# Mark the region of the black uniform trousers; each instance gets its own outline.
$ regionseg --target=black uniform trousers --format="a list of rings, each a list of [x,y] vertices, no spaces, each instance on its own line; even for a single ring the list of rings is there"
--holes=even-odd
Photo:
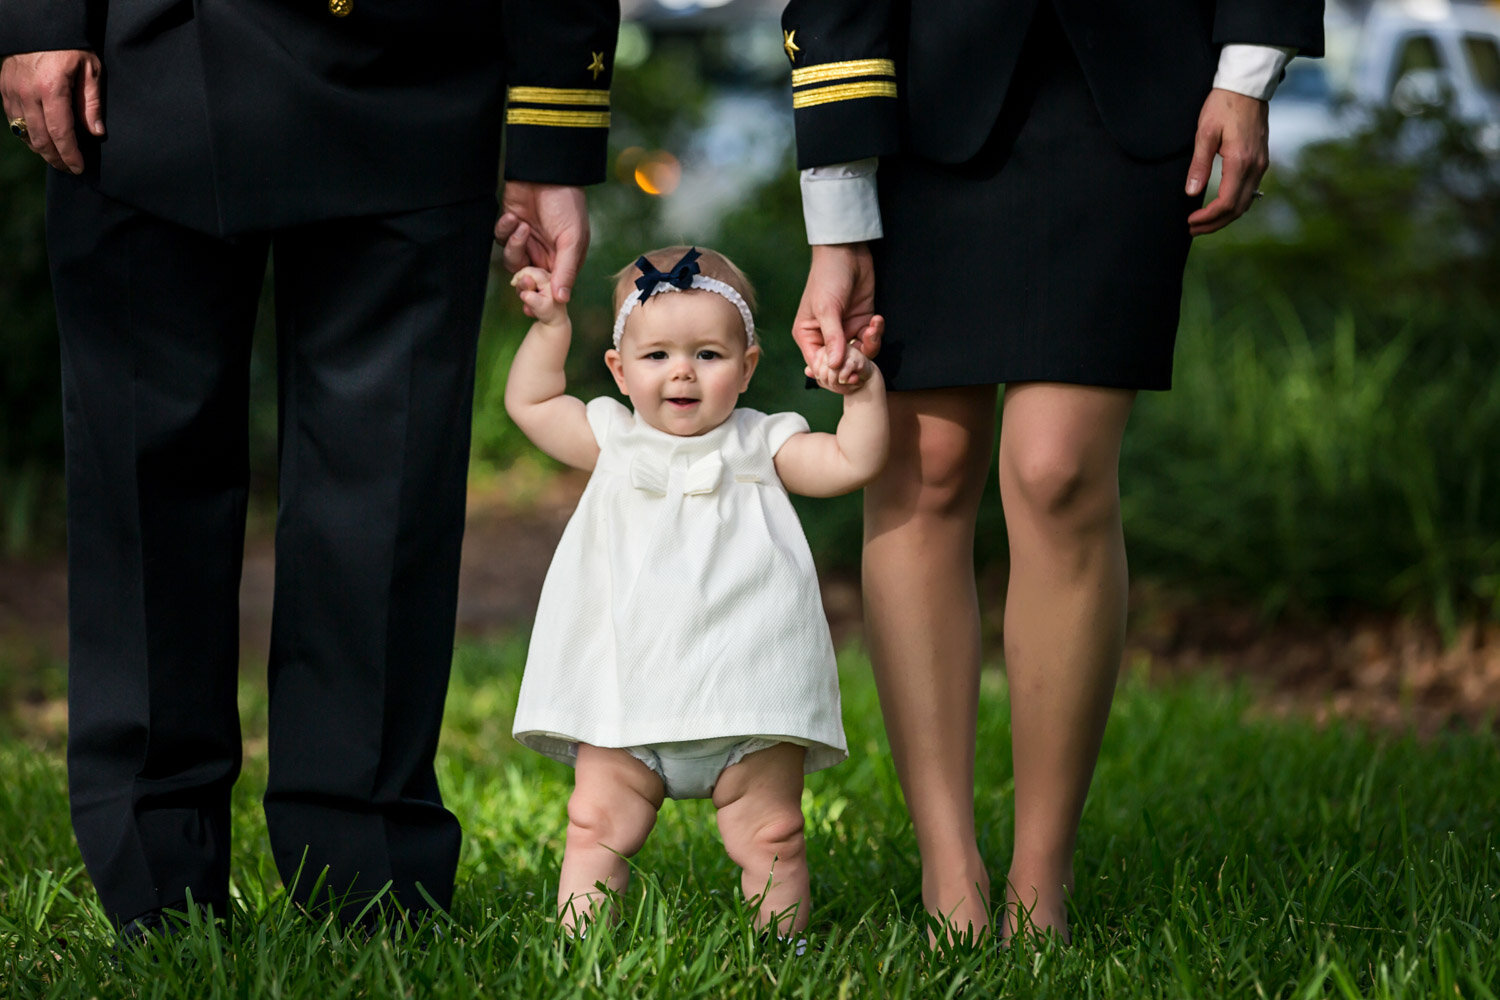
[[[336,900],[347,920],[387,883],[404,906],[449,905],[460,840],[458,820],[442,806],[433,766],[452,651],[477,337],[487,277],[495,204],[490,198],[391,216],[318,222],[275,232],[223,238],[186,229],[107,198],[72,177],[50,172],[48,230],[62,347],[69,526],[69,782],[74,831],[106,912],[118,922],[190,898],[222,907],[228,896],[231,788],[242,761],[237,707],[238,599],[247,494],[248,370],[253,321],[269,252],[274,260],[278,340],[280,448],[275,600],[269,672],[269,779],[264,804],[277,868],[300,902]]]

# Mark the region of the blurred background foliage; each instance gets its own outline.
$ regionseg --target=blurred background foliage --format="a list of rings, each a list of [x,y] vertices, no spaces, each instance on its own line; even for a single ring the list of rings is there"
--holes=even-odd
[[[1274,170],[1254,211],[1226,232],[1198,241],[1190,260],[1172,393],[1142,394],[1126,442],[1121,487],[1133,572],[1208,597],[1252,602],[1270,616],[1328,617],[1351,607],[1430,614],[1448,629],[1462,619],[1500,617],[1500,171],[1464,126],[1438,112],[1376,115],[1351,139],[1307,149],[1295,169]],[[601,361],[611,324],[610,276],[645,250],[675,242],[713,245],[737,261],[757,285],[766,355],[745,402],[760,409],[798,409],[819,429],[833,429],[840,407],[835,396],[803,389],[800,357],[787,335],[808,260],[791,157],[786,74],[745,55],[780,38],[758,23],[694,35],[628,28],[616,63],[610,181],[592,190],[593,248],[575,295],[571,390],[586,397],[614,391]],[[0,143],[0,246],[0,347],[4,354],[0,433],[0,545],[8,555],[44,554],[61,548],[61,442],[57,355],[42,233],[44,167],[16,143]],[[508,363],[528,324],[498,273],[482,337],[474,426],[474,476],[482,480],[523,464],[548,468],[504,415],[501,399]],[[274,338],[264,309],[255,358],[252,472],[263,516],[274,508]],[[860,510],[858,497],[799,503],[807,532],[823,565],[840,570],[858,565]],[[997,491],[990,487],[976,552],[982,568],[1004,568],[1005,542]]]
[[[44,235],[44,183],[46,166],[19,142],[0,143],[0,301],[0,551],[14,554],[44,542],[53,544],[62,532],[60,372]]]
[[[1448,631],[1458,618],[1500,616],[1500,164],[1477,147],[1475,132],[1436,108],[1411,117],[1381,112],[1349,140],[1310,147],[1292,171],[1275,171],[1265,179],[1266,197],[1253,213],[1217,237],[1198,241],[1190,262],[1172,393],[1141,396],[1122,460],[1122,490],[1132,561],[1147,573],[1258,601],[1269,612],[1328,613],[1350,604],[1432,612]]]

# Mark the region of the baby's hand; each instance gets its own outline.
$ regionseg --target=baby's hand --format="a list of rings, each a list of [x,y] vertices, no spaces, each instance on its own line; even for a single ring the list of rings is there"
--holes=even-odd
[[[845,395],[855,392],[868,383],[875,364],[863,354],[852,340],[845,350],[843,362],[836,368],[829,364],[827,347],[821,349],[813,364],[805,368],[805,373],[816,380],[821,387]]]
[[[555,299],[551,283],[551,273],[542,268],[529,266],[518,271],[511,280],[511,284],[516,289],[525,313],[544,325],[551,326],[562,325],[567,319],[566,306]]]

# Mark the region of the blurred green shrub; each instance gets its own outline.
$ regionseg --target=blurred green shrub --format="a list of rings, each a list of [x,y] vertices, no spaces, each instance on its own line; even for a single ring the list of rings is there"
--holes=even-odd
[[[0,146],[0,244],[0,355],[4,360],[0,367],[0,552],[13,555],[46,544],[56,544],[62,538],[62,446],[59,357],[44,238],[44,178],[48,167],[26,147],[8,136]]]
[[[1348,308],[1329,330],[1310,334],[1285,298],[1279,300],[1280,322],[1267,329],[1258,307],[1214,310],[1199,275],[1189,288],[1178,344],[1178,378],[1173,392],[1141,397],[1122,458],[1122,499],[1132,563],[1137,572],[1177,581],[1199,592],[1258,601],[1267,612],[1321,613],[1351,604],[1432,612],[1450,630],[1461,615],[1500,615],[1500,380],[1473,371],[1423,378],[1419,359],[1434,346],[1417,323],[1396,327],[1384,342],[1361,348],[1355,308]]]
[[[1387,112],[1351,140],[1313,148],[1288,177],[1267,177],[1267,198],[1244,220],[1194,249],[1171,393],[1143,395],[1127,439],[1122,466],[1122,492],[1133,566],[1140,572],[1260,602],[1268,612],[1325,612],[1346,603],[1431,611],[1446,628],[1465,615],[1500,616],[1500,164],[1480,151],[1469,128],[1438,112],[1410,118]]]

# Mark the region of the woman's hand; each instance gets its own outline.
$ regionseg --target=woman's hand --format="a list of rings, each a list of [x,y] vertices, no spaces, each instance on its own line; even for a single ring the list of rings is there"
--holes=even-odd
[[[1268,167],[1268,102],[1218,88],[1211,90],[1200,114],[1194,152],[1185,188],[1187,195],[1196,196],[1205,189],[1216,154],[1222,159],[1220,184],[1214,201],[1189,215],[1188,222],[1192,236],[1204,235],[1225,227],[1247,211],[1257,194],[1259,184]]]
[[[820,351],[828,351],[829,364],[842,366],[846,342],[856,341],[867,358],[879,353],[884,320],[873,312],[874,282],[872,259],[866,243],[830,245],[814,245],[811,250],[811,262],[805,289],[793,324],[792,335],[802,352],[806,363],[811,366]]]

